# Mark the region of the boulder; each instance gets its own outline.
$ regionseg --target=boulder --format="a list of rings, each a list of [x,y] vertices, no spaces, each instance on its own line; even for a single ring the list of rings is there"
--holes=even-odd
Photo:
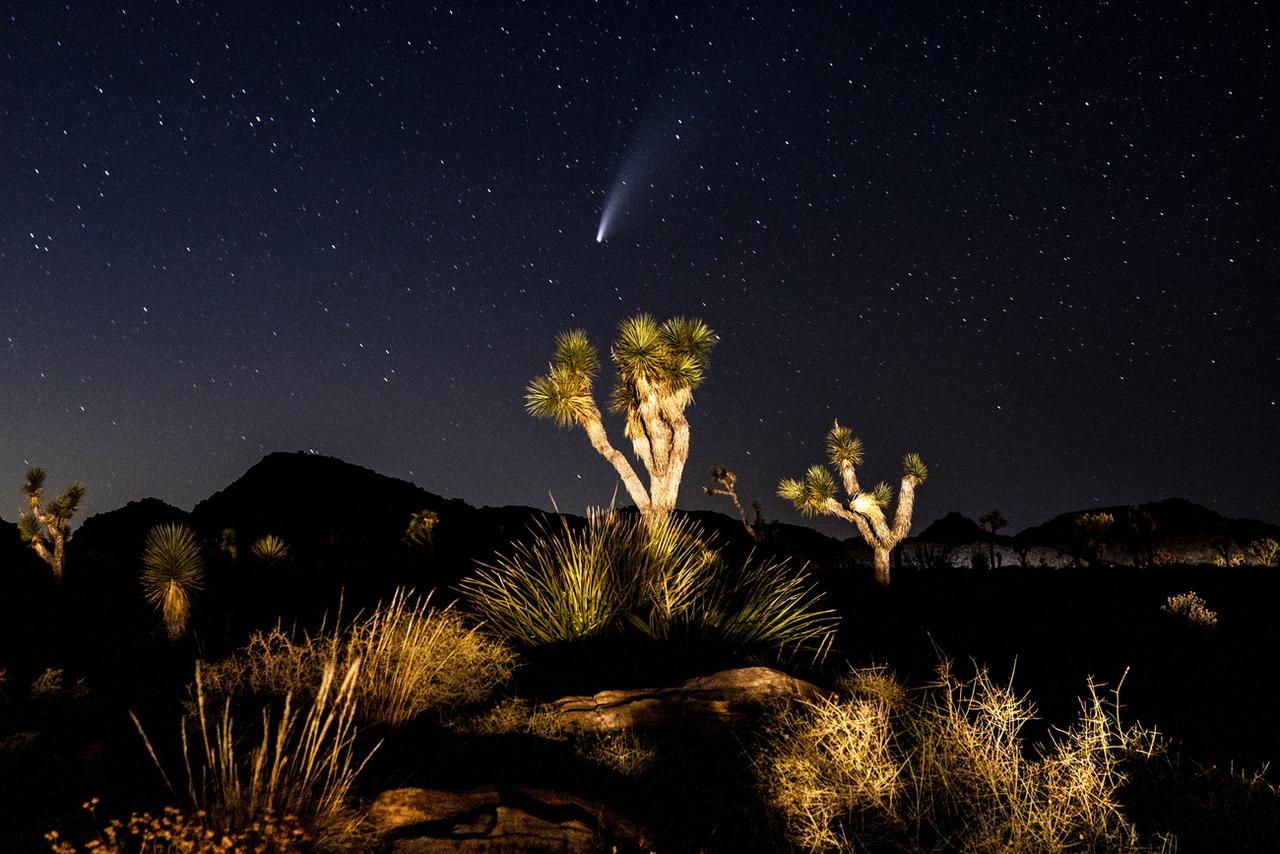
[[[415,788],[393,789],[380,794],[370,808],[369,817],[376,829],[390,843],[391,854],[495,854],[502,852],[556,852],[560,854],[586,854],[590,852],[646,852],[654,847],[644,832],[601,805],[575,796],[539,788],[490,786],[462,791]]]
[[[691,728],[732,724],[756,718],[770,706],[782,700],[816,698],[825,694],[817,686],[768,667],[749,667],[718,672],[709,676],[690,679],[675,687],[628,690],[606,690],[591,696],[569,696],[551,703],[550,707],[563,730],[579,733],[606,733],[636,729]]]

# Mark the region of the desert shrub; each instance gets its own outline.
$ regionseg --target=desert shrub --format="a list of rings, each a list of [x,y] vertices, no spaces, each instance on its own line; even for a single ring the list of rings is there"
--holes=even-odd
[[[892,850],[990,852],[1141,851],[1137,833],[1122,811],[1117,793],[1126,778],[1119,765],[1124,758],[1155,750],[1154,734],[1136,727],[1124,728],[1091,683],[1077,722],[1031,751],[1021,732],[1035,714],[1030,704],[981,670],[970,680],[960,680],[943,664],[937,682],[911,693],[882,671],[856,672],[834,697],[800,702],[778,715],[768,729],[756,771],[768,803],[781,815],[793,844],[810,851],[860,851],[882,845]]]
[[[1194,591],[1168,596],[1165,604],[1161,606],[1161,610],[1177,617],[1189,625],[1204,627],[1212,627],[1217,625],[1218,617],[1216,612],[1208,608],[1206,602]]]
[[[516,659],[510,647],[469,627],[454,608],[431,609],[429,596],[419,600],[401,588],[387,601],[356,617],[346,628],[323,629],[314,635],[273,630],[253,633],[247,648],[224,661],[205,667],[206,688],[220,694],[264,693],[305,695],[319,683],[319,676],[329,666],[343,670],[360,661],[360,676],[353,689],[361,722],[398,725],[428,710],[441,710],[482,700],[510,677]]]
[[[126,820],[112,819],[79,849],[56,830],[44,835],[53,854],[77,854],[81,851],[98,854],[235,854],[240,851],[258,854],[289,854],[310,849],[308,835],[295,817],[266,814],[248,828],[236,831],[213,824],[208,814],[201,810],[188,813],[174,807],[167,807],[158,815],[147,812],[134,812]],[[98,799],[94,798],[82,806],[92,817]]]
[[[461,584],[465,604],[496,632],[520,645],[531,646],[578,640],[631,629],[658,640],[691,635],[735,646],[771,648],[782,654],[806,649],[820,655],[829,644],[839,620],[833,611],[821,607],[822,599],[811,582],[784,563],[748,562],[744,568],[732,572],[695,523],[675,516],[656,521],[605,513],[591,516],[585,528],[535,529],[532,540],[514,544],[512,554],[499,556]]]
[[[649,769],[657,758],[657,749],[653,744],[629,730],[588,736],[576,742],[575,751],[580,757],[625,776],[637,776]]]
[[[353,662],[341,673],[332,665],[327,666],[305,700],[288,693],[277,711],[269,703],[260,712],[260,731],[248,731],[233,718],[231,697],[224,700],[220,714],[207,706],[200,664],[196,670],[194,707],[181,725],[183,763],[187,778],[187,799],[193,810],[203,812],[211,827],[223,828],[228,833],[251,831],[269,816],[296,816],[323,850],[349,850],[352,840],[360,839],[359,818],[348,805],[348,796],[356,777],[376,748],[369,750],[362,759],[356,760],[356,691],[361,662]],[[174,795],[178,795],[139,720],[133,719],[152,758]]]

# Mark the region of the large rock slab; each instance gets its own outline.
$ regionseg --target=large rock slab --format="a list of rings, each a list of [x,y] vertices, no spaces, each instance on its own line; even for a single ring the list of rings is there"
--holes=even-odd
[[[813,684],[767,667],[751,667],[723,671],[707,676],[690,679],[675,687],[628,690],[606,690],[591,696],[569,696],[551,703],[550,709],[565,730],[580,733],[606,733],[636,729],[691,728],[729,724],[754,719],[773,704],[790,699],[810,699],[825,695],[823,691]]]
[[[391,854],[515,854],[519,852],[556,852],[560,854],[593,854],[597,852],[648,852],[653,846],[644,831],[599,804],[574,796],[540,788],[488,786],[464,791],[415,788],[392,789],[379,794],[368,814],[378,832],[391,842]]]

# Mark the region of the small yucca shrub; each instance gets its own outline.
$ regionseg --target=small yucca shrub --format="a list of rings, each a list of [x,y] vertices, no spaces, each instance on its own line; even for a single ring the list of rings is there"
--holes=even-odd
[[[192,598],[195,592],[203,588],[204,570],[201,548],[191,528],[182,522],[155,526],[148,533],[144,542],[141,581],[144,597],[160,611],[169,639],[176,640],[186,633],[190,618]]]
[[[251,547],[251,555],[265,565],[274,565],[284,562],[289,556],[289,547],[283,539],[273,534],[267,534],[254,542]]]

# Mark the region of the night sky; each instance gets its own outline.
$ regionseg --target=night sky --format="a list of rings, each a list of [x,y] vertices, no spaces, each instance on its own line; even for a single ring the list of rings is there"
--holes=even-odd
[[[702,317],[721,337],[690,416],[693,442],[680,505],[731,510],[700,491],[713,464],[735,469],[743,499],[763,498],[767,518],[801,521],[775,493],[777,482],[823,460],[823,437],[836,416],[866,441],[863,483],[898,479],[902,454],[919,450],[932,472],[917,497],[916,530],[946,512],[1001,510],[1015,530],[1071,509],[1183,496],[1225,513],[1280,521],[1280,219],[1274,10],[1266,2],[997,4],[749,3],[67,3],[26,2],[0,5],[0,464],[0,516],[16,517],[25,467],[46,467],[51,489],[84,480],[91,514],[151,495],[189,509],[273,450],[316,450],[475,504],[525,504],[576,511],[610,501],[617,479],[584,437],[524,414],[525,383],[545,370],[558,331],[582,326],[605,351],[620,320],[635,312]],[[850,527],[827,519],[819,528],[846,537]]]

